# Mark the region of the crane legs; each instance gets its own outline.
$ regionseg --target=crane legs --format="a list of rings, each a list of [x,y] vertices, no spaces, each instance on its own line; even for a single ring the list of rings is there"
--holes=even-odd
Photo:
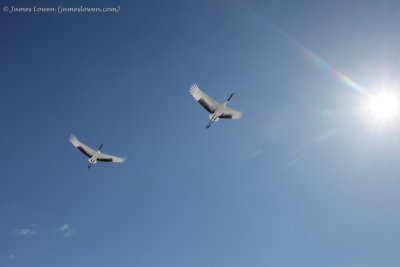
[[[210,128],[211,126],[214,122],[214,121],[212,118],[205,128]]]

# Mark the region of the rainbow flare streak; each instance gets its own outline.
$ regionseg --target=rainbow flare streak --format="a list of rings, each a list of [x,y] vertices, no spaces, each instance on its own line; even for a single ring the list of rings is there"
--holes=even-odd
[[[343,83],[356,91],[360,93],[364,93],[365,91],[361,86],[352,80],[347,76],[343,73],[336,69],[328,63],[297,40],[263,16],[258,12],[244,3],[240,2],[247,10],[250,17],[256,18],[270,26],[270,27],[276,31],[282,36],[287,39],[297,47],[302,53],[307,60],[325,72],[331,75]]]
[[[336,69],[321,58],[314,53],[308,49],[301,45],[301,49],[303,53],[307,60],[308,60],[314,64],[327,73],[331,74],[333,76],[343,83],[361,93],[363,93],[364,89],[359,85],[344,74]]]
[[[296,46],[297,46],[307,60],[312,63],[325,72],[331,75],[346,85],[360,93],[364,93],[364,89],[359,85],[344,74],[325,61],[320,57],[291,36],[278,27],[271,23],[272,22],[267,21],[269,25],[270,25],[283,36],[291,42]]]

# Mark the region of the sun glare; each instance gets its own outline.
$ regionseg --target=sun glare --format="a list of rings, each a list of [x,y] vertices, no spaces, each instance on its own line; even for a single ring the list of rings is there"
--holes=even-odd
[[[372,116],[373,116],[377,119],[383,120],[388,119],[392,119],[399,115],[400,109],[399,105],[400,105],[399,101],[396,95],[392,93],[386,92],[382,92],[377,94],[369,96],[369,100],[367,106],[367,107]]]

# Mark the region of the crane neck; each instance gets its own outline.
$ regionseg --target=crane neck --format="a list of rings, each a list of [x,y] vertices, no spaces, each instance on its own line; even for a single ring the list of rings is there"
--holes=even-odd
[[[229,102],[235,93],[232,93],[226,101],[227,102]]]

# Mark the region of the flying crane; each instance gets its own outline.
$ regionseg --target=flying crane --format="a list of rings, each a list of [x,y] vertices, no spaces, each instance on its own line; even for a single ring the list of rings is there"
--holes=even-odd
[[[88,159],[89,163],[88,167],[89,169],[92,165],[97,163],[97,161],[108,162],[116,162],[121,163],[125,161],[125,158],[115,156],[102,153],[100,151],[103,145],[102,143],[97,151],[84,144],[77,139],[75,135],[71,135],[69,139],[69,140],[73,146],[74,146],[78,149],[85,155],[90,158]]]
[[[210,128],[212,124],[220,119],[238,119],[242,117],[242,112],[232,109],[226,107],[227,103],[230,101],[234,94],[233,92],[227,100],[222,103],[217,102],[206,94],[199,88],[197,84],[192,84],[190,88],[189,92],[201,106],[211,114],[209,115],[210,121],[206,126],[206,128]]]

